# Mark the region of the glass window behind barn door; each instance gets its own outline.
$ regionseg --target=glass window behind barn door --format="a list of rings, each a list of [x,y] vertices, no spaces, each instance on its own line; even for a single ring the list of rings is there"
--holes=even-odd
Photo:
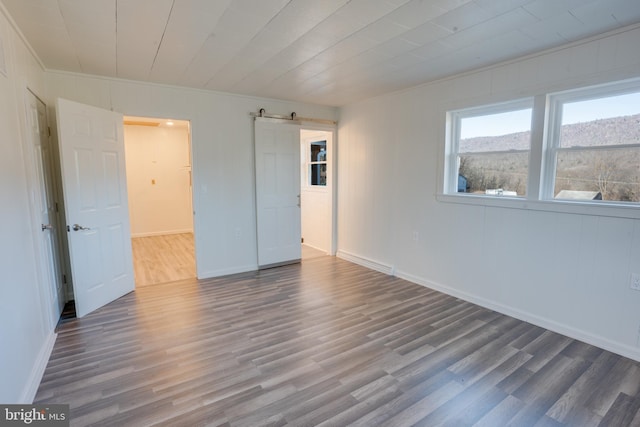
[[[310,151],[309,149],[310,157],[308,162],[309,180],[309,185],[314,186],[327,186],[327,144],[326,139],[322,141],[314,141],[310,143]]]

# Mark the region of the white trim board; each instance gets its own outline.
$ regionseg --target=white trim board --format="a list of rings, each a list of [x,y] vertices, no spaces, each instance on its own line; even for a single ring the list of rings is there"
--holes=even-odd
[[[27,382],[20,397],[20,403],[27,404],[32,404],[34,400],[41,381],[50,357],[57,337],[57,334],[52,331],[42,346]]]
[[[302,243],[302,246],[306,246],[307,247],[323,253],[328,255],[329,254],[327,250],[323,249],[317,247],[306,243]]]
[[[570,338],[576,339],[634,360],[640,362],[640,348],[636,348],[616,342],[610,340],[605,337],[593,334],[525,311],[520,310],[465,292],[400,271],[396,271],[396,276],[400,278],[416,284],[422,286],[439,291],[451,296],[456,297],[480,306],[515,318],[566,336]]]
[[[394,275],[395,270],[393,266],[389,265],[350,253],[346,251],[342,250],[338,250],[336,256],[337,257],[342,259],[388,275]]]

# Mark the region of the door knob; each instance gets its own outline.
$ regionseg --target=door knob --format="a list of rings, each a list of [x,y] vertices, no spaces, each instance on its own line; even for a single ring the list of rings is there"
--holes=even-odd
[[[41,224],[41,230],[43,231],[48,230],[52,230],[53,228],[54,227],[50,224]]]
[[[85,230],[90,230],[90,228],[88,227],[84,227],[78,224],[74,224],[72,227],[74,231]]]

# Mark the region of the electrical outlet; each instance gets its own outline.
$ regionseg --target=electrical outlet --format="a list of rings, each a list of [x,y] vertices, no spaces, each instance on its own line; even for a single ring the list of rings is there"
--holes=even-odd
[[[631,273],[630,280],[630,288],[635,290],[640,291],[640,273]]]

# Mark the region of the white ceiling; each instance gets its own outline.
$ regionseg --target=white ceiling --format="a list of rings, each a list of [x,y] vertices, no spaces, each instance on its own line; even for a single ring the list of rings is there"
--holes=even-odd
[[[48,69],[76,72],[336,106],[513,58],[640,22],[640,0],[0,0]]]

